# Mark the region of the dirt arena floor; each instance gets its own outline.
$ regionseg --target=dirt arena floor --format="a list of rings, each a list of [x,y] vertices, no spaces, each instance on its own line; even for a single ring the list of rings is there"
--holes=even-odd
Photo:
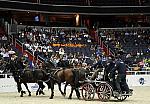
[[[33,93],[32,91],[32,95],[30,98],[27,94],[25,95],[23,96],[25,97],[18,97],[21,95],[16,92],[10,93],[0,93],[0,104],[99,104],[97,103],[104,104],[150,104],[150,87],[132,87],[134,91],[133,96],[132,96],[128,98],[124,101],[122,102],[118,102],[112,98],[109,102],[102,102],[97,99],[97,97],[95,97],[94,101],[84,101],[83,99],[79,100],[76,98],[75,94],[73,94],[73,98],[72,99],[68,99],[68,96],[70,91],[68,88],[67,92],[67,94],[68,92],[67,97],[64,98],[55,87],[55,94],[54,99],[49,99],[49,92],[51,91],[45,91],[46,95],[36,96],[34,91]]]

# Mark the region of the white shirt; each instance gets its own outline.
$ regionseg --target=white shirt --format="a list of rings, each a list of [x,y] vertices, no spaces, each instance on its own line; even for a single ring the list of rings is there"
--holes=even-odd
[[[2,54],[4,58],[5,57],[9,57],[9,53],[7,52]]]

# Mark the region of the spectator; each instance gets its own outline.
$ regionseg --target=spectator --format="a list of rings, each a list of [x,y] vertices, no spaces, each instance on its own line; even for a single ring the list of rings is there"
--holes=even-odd
[[[65,51],[63,47],[60,47],[59,50],[59,54],[61,58],[62,58],[65,53]]]

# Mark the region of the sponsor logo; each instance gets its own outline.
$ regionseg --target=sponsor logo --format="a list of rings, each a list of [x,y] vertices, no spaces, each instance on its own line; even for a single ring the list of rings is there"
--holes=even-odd
[[[140,78],[139,81],[140,84],[143,85],[145,84],[145,79],[144,78]]]
[[[0,88],[7,88],[16,87],[16,85],[0,85]]]
[[[31,86],[32,91],[33,90],[37,90],[39,86],[36,84],[35,84]]]

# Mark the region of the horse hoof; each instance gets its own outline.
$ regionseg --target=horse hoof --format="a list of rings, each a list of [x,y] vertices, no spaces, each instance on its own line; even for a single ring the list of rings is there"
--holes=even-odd
[[[81,97],[78,97],[79,100],[81,100]]]
[[[30,94],[27,96],[31,96],[31,94]]]
[[[39,91],[39,95],[43,94],[44,95],[46,94],[42,91]]]
[[[65,98],[66,94],[65,93],[61,95],[63,95]]]
[[[42,92],[38,95],[42,95],[40,94],[45,95],[45,94],[46,93]]]
[[[23,90],[23,94],[26,94],[25,90],[24,92]]]
[[[68,99],[72,99],[70,96]]]
[[[53,99],[53,97],[48,98],[51,99]]]
[[[20,97],[23,97],[23,95],[20,95]]]
[[[38,94],[39,93],[36,93],[36,97]]]

